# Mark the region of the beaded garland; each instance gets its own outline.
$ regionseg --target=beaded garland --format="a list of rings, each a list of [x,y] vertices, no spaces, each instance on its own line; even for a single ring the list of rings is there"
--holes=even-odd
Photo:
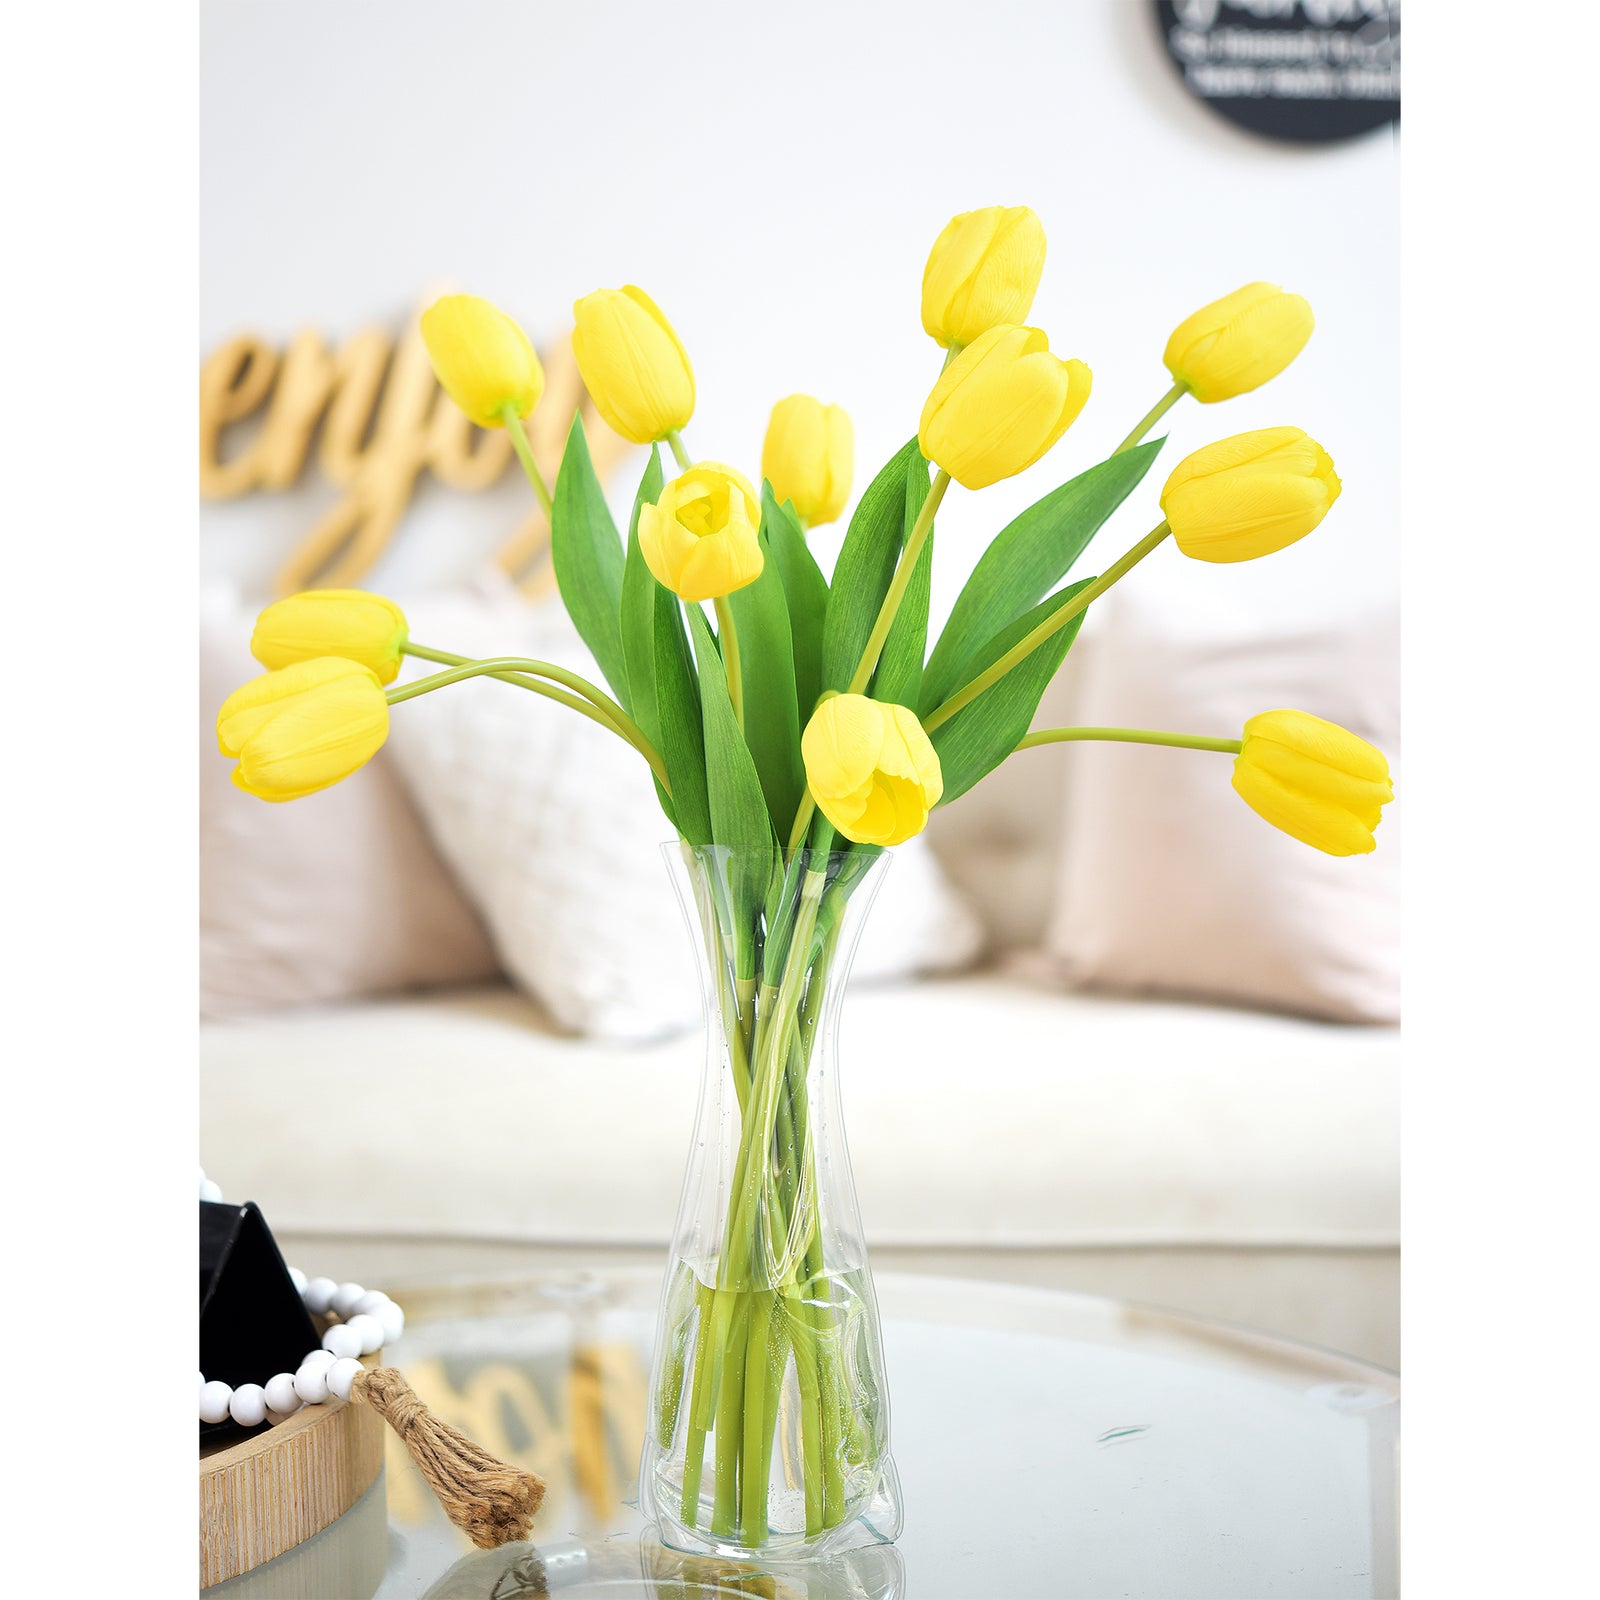
[[[307,1353],[295,1373],[280,1372],[263,1384],[243,1384],[235,1387],[199,1374],[198,1420],[212,1425],[231,1419],[242,1427],[254,1427],[265,1421],[277,1426],[304,1406],[349,1399],[353,1381],[362,1369],[360,1358],[399,1338],[404,1328],[404,1310],[381,1291],[368,1290],[356,1282],[337,1283],[326,1277],[308,1278],[304,1272],[292,1266],[287,1271],[307,1310],[314,1315],[330,1314],[339,1319],[324,1332],[319,1347]],[[221,1189],[200,1171],[200,1199],[220,1202]]]

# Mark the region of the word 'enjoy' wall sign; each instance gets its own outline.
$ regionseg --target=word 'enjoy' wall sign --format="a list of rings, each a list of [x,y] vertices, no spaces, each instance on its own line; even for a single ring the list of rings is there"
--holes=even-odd
[[[1400,0],[1156,0],[1155,10],[1166,49],[1189,91],[1215,112],[1252,132],[1297,144],[1339,141],[1400,119]]]
[[[379,326],[361,330],[334,348],[313,330],[300,331],[282,350],[250,334],[231,339],[206,357],[200,368],[199,467],[201,496],[213,500],[288,489],[298,482],[314,453],[320,475],[341,490],[340,498],[312,525],[277,574],[274,586],[283,594],[314,587],[353,587],[376,564],[396,532],[423,471],[463,492],[486,489],[507,471],[514,457],[505,432],[475,428],[440,389],[413,316],[398,339]],[[540,351],[546,374],[546,394],[528,421],[529,443],[548,481],[553,483],[573,417],[581,413],[601,483],[629,445],[600,421],[584,388],[568,337]],[[534,593],[550,587],[548,523],[536,504],[495,555],[499,565]]]

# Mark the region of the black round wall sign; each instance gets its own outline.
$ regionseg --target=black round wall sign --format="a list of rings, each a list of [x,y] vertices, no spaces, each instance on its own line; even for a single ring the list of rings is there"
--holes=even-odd
[[[1400,0],[1156,0],[1155,11],[1166,50],[1189,92],[1222,117],[1257,134],[1287,142],[1310,144],[1340,141],[1400,120]]]

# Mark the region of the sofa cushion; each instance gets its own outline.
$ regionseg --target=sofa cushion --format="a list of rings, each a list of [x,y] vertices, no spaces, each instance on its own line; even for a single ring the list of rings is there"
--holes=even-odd
[[[1389,1246],[1398,1238],[1398,1037],[1392,1029],[1350,1028],[1216,1007],[1057,994],[1015,976],[990,973],[886,989],[854,987],[844,1006],[842,1096],[865,1225],[874,1244],[955,1246],[1268,1245]],[[256,1200],[280,1230],[603,1244],[664,1244],[675,1212],[694,1121],[704,1047],[696,1034],[636,1049],[554,1035],[532,1002],[498,986],[208,1025],[202,1029],[202,1162],[229,1195]]]

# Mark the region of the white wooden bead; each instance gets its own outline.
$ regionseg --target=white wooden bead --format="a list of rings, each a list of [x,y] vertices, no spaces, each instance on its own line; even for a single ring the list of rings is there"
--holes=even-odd
[[[287,1269],[290,1278],[297,1292],[303,1296],[308,1286],[308,1280],[306,1274],[299,1268],[291,1266]]]
[[[347,1358],[359,1356],[361,1348],[361,1340],[359,1335],[353,1332],[349,1326],[341,1323],[330,1327],[323,1336],[321,1343],[323,1348],[339,1358]]]
[[[304,1363],[293,1378],[294,1391],[299,1400],[307,1404],[320,1404],[328,1399],[328,1387],[327,1376],[332,1364],[330,1359],[330,1364],[313,1366]]]
[[[218,1203],[222,1202],[222,1192],[219,1185],[212,1181],[208,1180],[201,1183],[200,1187],[199,1198],[203,1201]]]
[[[228,1419],[233,1392],[230,1386],[220,1381],[212,1381],[202,1384],[199,1397],[199,1419],[207,1423],[219,1423]]]
[[[352,1307],[353,1314],[373,1314],[381,1304],[390,1303],[389,1296],[381,1291],[369,1290]]]
[[[324,1372],[331,1366],[336,1358],[330,1351],[319,1347],[306,1355],[300,1365],[300,1371],[313,1370]]]
[[[266,1410],[264,1391],[260,1385],[244,1384],[234,1390],[229,1409],[232,1419],[241,1426],[250,1427],[258,1425],[265,1420]]]
[[[384,1344],[391,1344],[400,1337],[404,1329],[404,1315],[402,1309],[397,1303],[390,1301],[378,1308],[372,1315],[376,1316],[382,1327]]]
[[[383,1329],[378,1317],[368,1314],[355,1314],[345,1325],[360,1341],[359,1355],[367,1355],[376,1352],[384,1342]]]
[[[329,1308],[342,1319],[348,1319],[352,1313],[356,1303],[365,1295],[366,1291],[361,1285],[353,1282],[340,1283],[332,1297]]]
[[[275,1427],[290,1419],[299,1408],[298,1402],[291,1411],[276,1411],[269,1407],[266,1414],[266,1419],[271,1426]]]
[[[353,1382],[358,1374],[363,1370],[360,1361],[353,1358],[343,1358],[335,1362],[328,1374],[328,1387],[332,1395],[341,1400],[348,1400]]]
[[[297,1407],[299,1400],[294,1388],[294,1374],[281,1372],[271,1378],[264,1387],[265,1402],[269,1411],[288,1413]]]
[[[310,1279],[302,1293],[302,1298],[307,1310],[314,1314],[320,1314],[328,1311],[333,1297],[339,1286],[329,1278],[320,1276]]]

